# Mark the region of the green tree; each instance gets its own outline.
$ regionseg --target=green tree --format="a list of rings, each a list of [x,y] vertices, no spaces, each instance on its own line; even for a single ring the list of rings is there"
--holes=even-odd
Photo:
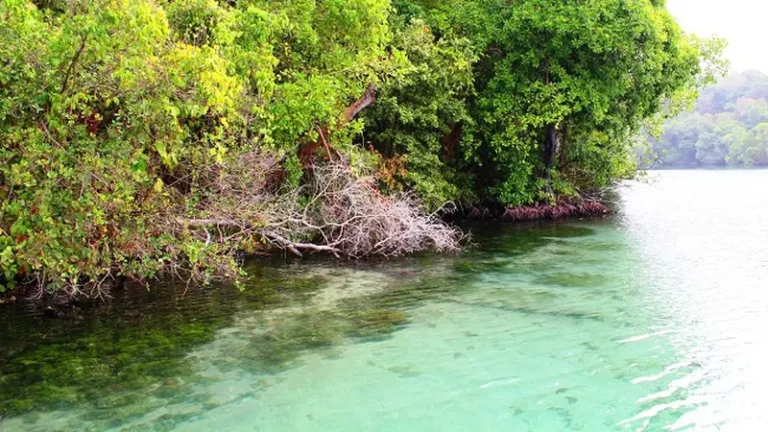
[[[414,189],[431,208],[438,208],[448,201],[471,198],[472,180],[460,172],[461,161],[456,153],[458,142],[462,137],[461,125],[471,125],[473,121],[468,112],[467,100],[473,93],[472,67],[476,58],[469,40],[462,38],[445,38],[437,40],[430,29],[423,21],[414,20],[407,24],[395,24],[394,47],[405,55],[409,65],[400,75],[382,83],[375,105],[364,116],[366,127],[364,137],[385,158],[403,157],[404,171],[394,174],[406,185]]]
[[[657,155],[662,166],[687,166],[726,165],[735,167],[748,166],[766,166],[764,126],[768,117],[768,93],[764,92],[768,85],[768,76],[756,71],[750,71],[732,75],[714,85],[705,89],[693,113],[684,113],[673,119],[668,120],[664,126],[664,132],[658,140],[653,140],[653,150]]]
[[[759,99],[749,106],[746,115],[746,122],[751,128],[761,123],[768,121],[768,102],[764,99]]]
[[[146,278],[160,271],[236,275],[237,266],[230,251],[250,247],[199,241],[188,229],[169,233],[170,213],[202,214],[211,196],[211,176],[255,148],[271,149],[285,156],[287,172],[297,178],[296,150],[315,133],[316,125],[336,125],[350,101],[389,66],[387,56],[389,3],[384,0],[346,0],[315,2],[243,1],[234,6],[213,0],[44,2],[39,7],[29,0],[1,0],[0,5],[0,175],[0,269],[0,285],[11,285],[20,273],[53,282],[49,287],[78,291],[81,280],[98,281],[111,274]]]
[[[679,108],[719,69],[719,41],[703,41],[682,33],[661,2],[645,0],[447,0],[251,0],[229,1],[205,0],[0,0],[0,291],[23,276],[73,293],[113,276],[150,277],[164,271],[190,278],[238,277],[237,251],[254,251],[265,243],[290,245],[291,239],[262,236],[267,221],[286,200],[321,214],[311,193],[324,159],[346,168],[341,177],[371,197],[366,203],[389,202],[362,177],[379,161],[379,179],[385,191],[415,190],[432,209],[449,200],[519,205],[578,195],[578,190],[601,188],[633,172],[631,139],[643,125]],[[684,133],[675,149],[682,157],[728,158],[713,135],[731,129],[708,126]],[[321,249],[328,236],[298,230],[292,242]],[[742,78],[730,84],[745,98],[758,99],[766,87],[750,88]],[[740,99],[727,92],[710,98],[714,107],[727,106]],[[743,153],[757,163],[761,154],[750,146]],[[757,107],[751,117],[756,123],[764,120]],[[296,218],[271,223],[284,228]],[[252,195],[260,189],[269,197]]]
[[[661,4],[645,1],[596,0],[579,2],[532,0],[511,3],[500,0],[435,3],[427,1],[398,2],[411,15],[423,13],[442,37],[464,36],[473,41],[480,57],[474,68],[476,97],[468,102],[474,122],[467,129],[462,148],[466,159],[478,166],[476,187],[480,195],[507,205],[518,205],[551,198],[553,192],[572,193],[569,183],[582,187],[601,187],[633,171],[630,137],[644,121],[662,111],[662,102],[691,92],[698,83],[701,57],[709,46],[683,34]]]
[[[768,123],[761,123],[751,130],[751,135],[745,141],[748,145],[744,148],[734,151],[739,161],[746,166],[768,166]]]

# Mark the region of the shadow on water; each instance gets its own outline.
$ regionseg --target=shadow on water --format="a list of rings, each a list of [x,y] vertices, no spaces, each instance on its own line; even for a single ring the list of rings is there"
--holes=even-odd
[[[492,222],[478,222],[461,227],[471,234],[473,241],[482,245],[479,249],[488,254],[497,254],[501,253],[513,255],[525,254],[559,239],[587,237],[594,234],[594,229],[585,226],[581,226],[566,222],[538,222],[507,224],[500,224]]]
[[[234,325],[236,311],[265,309],[303,300],[323,282],[317,277],[284,278],[274,269],[255,270],[261,281],[240,292],[228,286],[185,291],[185,287],[160,282],[149,291],[135,285],[113,293],[113,298],[103,304],[94,304],[70,309],[62,319],[50,319],[41,314],[30,315],[31,308],[19,305],[16,310],[0,310],[0,324],[3,328],[0,338],[0,415],[7,418],[31,411],[68,410],[76,407],[86,411],[81,421],[97,421],[100,427],[114,427],[174,401],[204,399],[205,395],[189,394],[199,378],[186,358],[191,349],[216,340],[216,331]]]
[[[459,293],[472,289],[472,283],[480,274],[521,271],[509,265],[517,258],[568,239],[592,236],[591,228],[552,223],[517,225],[476,224],[470,227],[475,245],[458,256],[419,255],[392,261],[380,260],[346,264],[315,258],[299,262],[282,259],[267,260],[247,266],[252,279],[241,292],[229,286],[190,289],[170,283],[159,283],[150,290],[133,285],[115,292],[108,302],[72,308],[64,318],[51,319],[39,314],[40,310],[23,304],[0,309],[0,412],[2,418],[20,417],[32,428],[41,414],[50,411],[79,413],[61,428],[84,430],[84,423],[96,431],[149,421],[154,430],[168,430],[218,405],[204,389],[217,381],[196,367],[190,356],[195,350],[213,343],[227,330],[239,335],[239,343],[218,354],[212,363],[223,373],[234,371],[266,376],[300,365],[302,356],[309,351],[334,355],[334,347],[345,341],[361,343],[383,340],[409,324],[409,311],[429,301],[455,301]],[[463,302],[470,307],[492,307],[504,312],[530,314],[543,313],[578,319],[600,319],[588,313],[545,310],[508,300],[494,303]],[[583,279],[585,284],[600,283],[594,276],[556,273],[541,277],[540,284],[573,285],[572,280]],[[149,418],[150,414],[176,404],[193,405],[197,408]],[[320,300],[330,298],[328,305]]]

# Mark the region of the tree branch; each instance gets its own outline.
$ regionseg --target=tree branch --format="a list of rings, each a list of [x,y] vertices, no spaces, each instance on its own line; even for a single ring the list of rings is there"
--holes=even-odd
[[[63,94],[67,90],[69,83],[70,78],[78,61],[84,50],[86,46],[87,36],[83,35],[81,41],[80,45],[76,53],[67,69],[63,83],[60,92]]]
[[[376,87],[374,83],[370,83],[362,96],[345,110],[344,117],[344,122],[340,126],[350,122],[364,109],[374,103],[376,99]]]

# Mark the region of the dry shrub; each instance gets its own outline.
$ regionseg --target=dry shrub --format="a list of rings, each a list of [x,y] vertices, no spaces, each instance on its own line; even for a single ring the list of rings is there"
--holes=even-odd
[[[308,207],[309,212],[305,214],[325,244],[334,248],[346,256],[359,257],[370,255],[395,256],[430,249],[441,251],[453,251],[459,248],[460,233],[454,228],[447,226],[436,214],[426,215],[420,202],[412,193],[403,193],[387,196],[380,195],[373,177],[369,175],[353,176],[347,167],[339,163],[332,163],[314,169],[310,195],[319,204],[314,208]]]
[[[272,246],[300,255],[305,251],[319,251],[349,258],[359,258],[375,255],[391,257],[429,249],[443,252],[459,250],[461,232],[445,224],[436,214],[425,214],[421,203],[414,195],[407,193],[385,196],[378,191],[373,175],[365,170],[358,174],[345,161],[332,161],[314,167],[302,187],[275,187],[270,180],[280,176],[280,168],[278,158],[260,151],[254,151],[242,155],[235,161],[219,169],[209,186],[211,193],[195,212],[197,217],[174,217],[177,229],[190,229],[208,245],[214,242],[238,248],[257,237]]]

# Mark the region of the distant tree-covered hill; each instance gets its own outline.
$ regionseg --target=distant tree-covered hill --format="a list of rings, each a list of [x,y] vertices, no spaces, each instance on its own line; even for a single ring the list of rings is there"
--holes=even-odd
[[[661,137],[651,143],[654,155],[653,168],[670,167],[733,166],[738,167],[768,166],[768,76],[758,71],[748,71],[731,75],[717,84],[703,90],[694,111],[684,113],[666,123]]]

